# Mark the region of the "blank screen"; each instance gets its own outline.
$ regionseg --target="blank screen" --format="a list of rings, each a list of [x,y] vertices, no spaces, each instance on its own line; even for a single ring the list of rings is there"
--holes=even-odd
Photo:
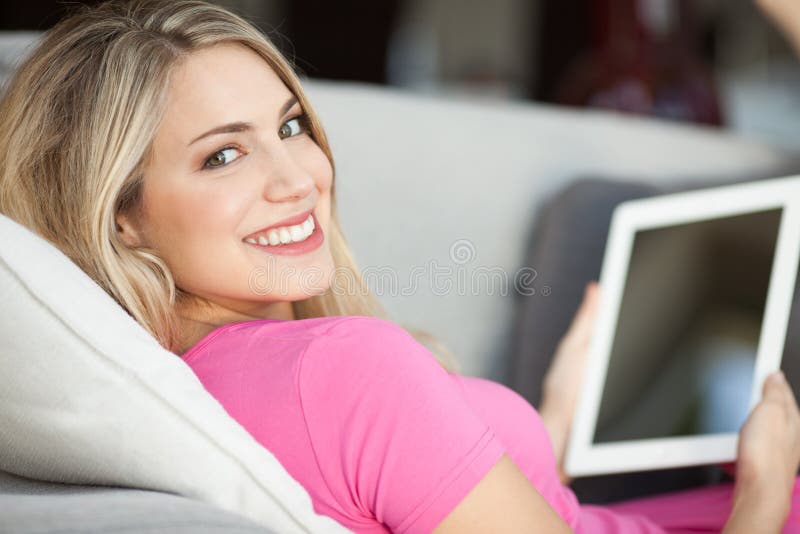
[[[776,209],[639,231],[635,234],[594,435],[594,443],[738,431],[747,416],[753,373],[782,212]]]

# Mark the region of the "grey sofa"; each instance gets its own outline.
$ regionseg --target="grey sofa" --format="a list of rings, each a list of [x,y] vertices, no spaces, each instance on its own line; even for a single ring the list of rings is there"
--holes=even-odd
[[[495,268],[508,274],[525,265],[538,269],[537,288],[551,287],[548,298],[539,293],[521,304],[511,290],[443,293],[423,285],[410,292],[375,290],[397,323],[429,329],[457,354],[461,372],[506,382],[536,404],[540,379],[554,345],[576,307],[584,281],[595,276],[602,248],[596,240],[576,256],[576,240],[589,234],[564,235],[562,241],[551,230],[563,216],[603,234],[602,225],[589,225],[592,205],[601,220],[626,194],[607,196],[602,203],[592,204],[615,186],[595,180],[581,180],[588,175],[613,177],[616,184],[628,184],[636,194],[649,194],[664,188],[727,182],[736,179],[784,174],[797,168],[795,154],[718,132],[601,113],[587,113],[518,102],[477,101],[418,95],[366,85],[309,80],[306,85],[327,129],[337,161],[338,205],[345,231],[361,268],[390,267],[401,286],[414,268],[434,260],[453,263],[455,245],[466,247],[471,255],[461,266]],[[247,519],[182,496],[130,488],[91,487],[32,481],[8,473],[0,474],[0,532],[269,532]],[[0,76],[8,74],[19,56],[38,37],[34,34],[0,35]],[[553,260],[557,254],[570,256],[570,264]]]
[[[264,534],[274,532],[246,518],[189,498],[167,493],[128,488],[62,484],[32,480],[0,472],[0,533],[102,533],[129,532],[158,534],[175,533],[197,534],[252,533]]]

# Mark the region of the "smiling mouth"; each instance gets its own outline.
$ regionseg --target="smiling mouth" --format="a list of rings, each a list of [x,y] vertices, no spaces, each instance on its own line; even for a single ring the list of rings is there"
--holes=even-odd
[[[251,244],[265,246],[278,247],[305,242],[313,233],[318,223],[314,218],[313,213],[309,212],[307,218],[302,222],[298,224],[278,227],[260,231],[245,238],[244,241]]]

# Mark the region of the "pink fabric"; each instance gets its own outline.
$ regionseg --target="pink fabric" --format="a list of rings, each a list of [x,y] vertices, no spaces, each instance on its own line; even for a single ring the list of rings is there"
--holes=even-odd
[[[467,494],[506,452],[554,509],[577,533],[604,533],[719,532],[728,516],[732,486],[727,484],[604,506],[580,505],[572,491],[558,480],[553,451],[545,428],[536,410],[513,390],[490,380],[445,372],[431,353],[398,325],[380,319],[357,316],[340,316],[288,321],[266,319],[229,324],[212,331],[184,355],[184,360],[223,407],[283,464],[287,471],[309,492],[315,511],[333,518],[356,533],[429,533]],[[796,509],[782,532],[800,532]],[[800,503],[800,484],[794,490]]]

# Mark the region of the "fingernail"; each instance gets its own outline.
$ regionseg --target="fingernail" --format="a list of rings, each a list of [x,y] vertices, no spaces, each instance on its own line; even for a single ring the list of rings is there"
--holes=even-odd
[[[779,370],[779,371],[775,372],[771,377],[774,381],[779,383],[781,382],[785,382],[786,380],[785,376],[783,372]]]

